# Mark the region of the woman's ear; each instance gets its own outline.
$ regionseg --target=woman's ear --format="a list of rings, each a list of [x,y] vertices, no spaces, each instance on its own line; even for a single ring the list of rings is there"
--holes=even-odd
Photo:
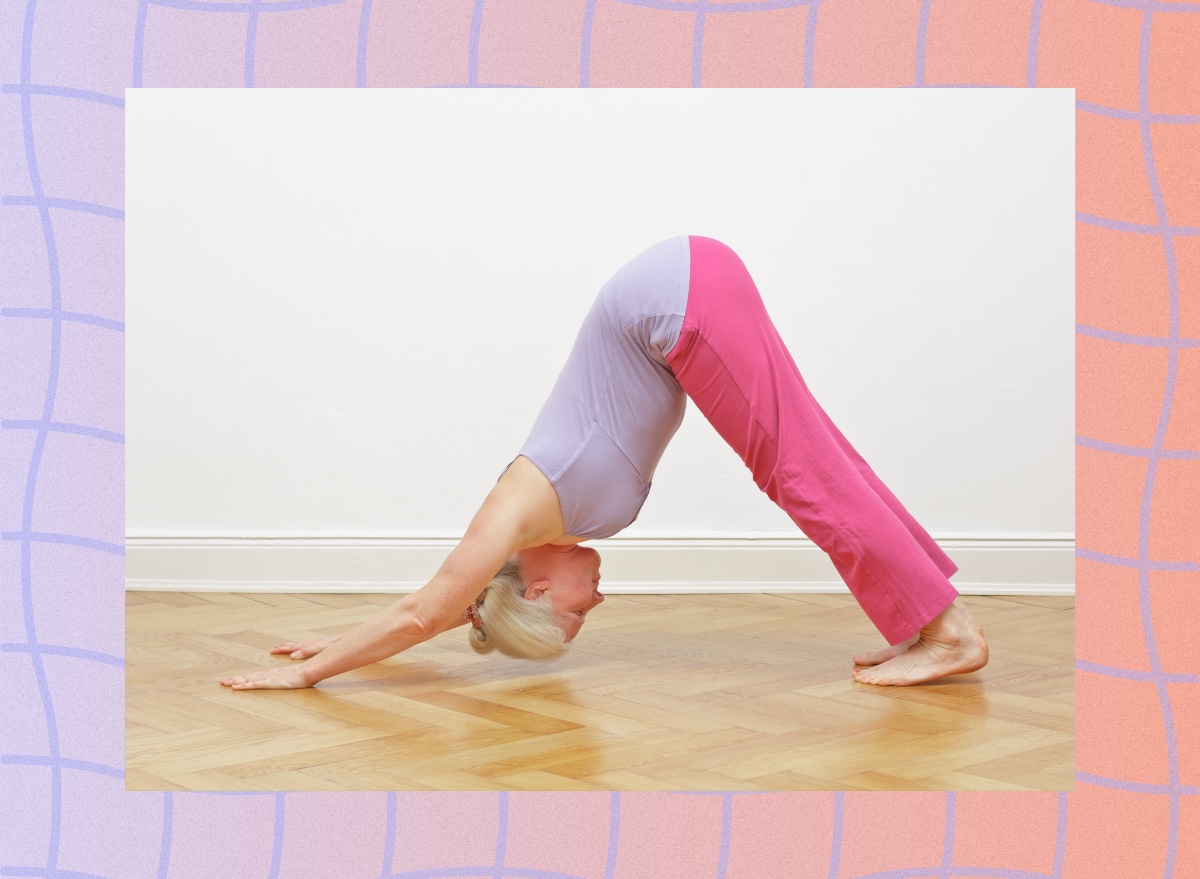
[[[526,600],[536,600],[550,588],[550,581],[545,579],[542,579],[531,582],[527,587],[524,596]]]

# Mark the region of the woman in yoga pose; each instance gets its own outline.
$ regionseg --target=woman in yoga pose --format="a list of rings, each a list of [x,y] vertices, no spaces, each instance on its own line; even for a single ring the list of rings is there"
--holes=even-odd
[[[562,655],[592,609],[601,602],[599,553],[579,543],[613,535],[634,522],[650,490],[655,467],[681,423],[688,397],[748,466],[756,483],[829,558],[889,647],[856,657],[855,680],[875,685],[907,685],[976,670],[987,662],[987,643],[948,579],[958,568],[885,486],[816,403],[780,337],[744,264],[731,248],[709,237],[681,236],[656,243],[625,265],[605,284],[588,312],[573,349],[527,440],[476,513],[463,538],[429,582],[343,635],[278,645],[272,651],[308,661],[224,678],[221,683],[236,689],[308,687],[336,674],[384,659],[456,626],[467,625],[474,650],[543,659]]]

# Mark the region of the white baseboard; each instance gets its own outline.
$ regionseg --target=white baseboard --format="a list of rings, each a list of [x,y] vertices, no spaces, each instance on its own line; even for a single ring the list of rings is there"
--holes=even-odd
[[[252,592],[411,593],[428,581],[461,538],[444,536],[195,536],[131,535],[126,538],[126,585],[129,590]],[[587,543],[602,552],[605,591],[613,594],[732,593],[743,592],[800,593],[848,591],[826,555],[805,537],[772,533],[611,538]],[[960,593],[978,595],[1074,595],[1074,534],[934,534],[936,541],[961,568],[950,580]]]

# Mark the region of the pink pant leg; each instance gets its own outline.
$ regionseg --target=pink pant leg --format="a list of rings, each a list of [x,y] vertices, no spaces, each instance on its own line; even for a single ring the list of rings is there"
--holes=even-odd
[[[870,486],[900,520],[947,579],[959,570],[958,566],[941,548],[894,495],[844,436],[817,402],[804,382],[789,353],[788,359],[813,409],[819,416],[827,429]]]
[[[907,639],[947,607],[958,594],[946,577],[958,569],[859,456],[816,403],[778,333],[745,266],[732,250],[712,238],[690,237],[691,273],[687,307],[678,340],[666,357],[681,386],[722,437],[742,457],[758,486],[826,553],[870,619],[891,645]]]

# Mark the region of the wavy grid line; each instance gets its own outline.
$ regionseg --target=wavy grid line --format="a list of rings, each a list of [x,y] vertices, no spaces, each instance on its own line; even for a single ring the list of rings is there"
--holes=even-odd
[[[61,86],[17,83],[0,85],[0,93],[7,94],[20,94],[25,93],[66,98],[107,105],[123,110],[125,106],[124,98],[109,95],[93,91]]]
[[[588,879],[574,874],[531,868],[508,867],[499,875],[493,867],[467,866],[469,867],[444,867],[423,869],[391,874],[384,879],[462,879],[462,877],[492,877],[492,879]]]
[[[1180,786],[1176,731],[1170,697],[1165,681],[1158,677],[1163,674],[1153,625],[1149,584],[1149,546],[1150,512],[1159,459],[1162,452],[1175,394],[1179,352],[1178,343],[1167,346],[1168,368],[1153,443],[1148,454],[1139,517],[1138,555],[1139,605],[1143,635],[1162,716],[1167,750],[1169,785],[1162,787],[1169,799],[1167,845],[1163,876],[1173,877],[1178,841],[1180,798],[1182,794],[1195,794],[1196,787],[1185,788]],[[1179,229],[1171,226],[1157,172],[1150,130],[1149,111],[1149,77],[1150,43],[1153,13],[1162,10],[1163,4],[1151,2],[1136,4],[1143,11],[1139,47],[1138,76],[1139,129],[1144,164],[1158,222],[1155,232],[1162,238],[1167,265],[1170,339],[1173,344],[1179,340],[1179,302],[1174,237],[1181,234],[1196,235],[1195,227]],[[1076,778],[1084,782],[1144,793],[1158,792],[1157,787],[1114,780],[1076,770]]]
[[[55,311],[51,309],[11,307],[0,309],[0,316],[7,317],[21,317],[58,320],[66,322],[74,322],[92,325],[102,328],[124,332],[125,327],[124,322],[105,318],[95,315],[77,312]]]
[[[1137,457],[1148,457],[1152,452],[1150,448],[1113,443],[1080,436],[1076,435],[1076,445],[1082,446],[1121,455]],[[1169,450],[1164,449],[1159,457],[1163,459],[1188,460],[1195,460],[1200,457],[1200,453],[1194,450],[1182,449]]]
[[[37,430],[26,476],[22,510],[21,560],[21,601],[26,640],[31,647],[29,655],[36,681],[46,729],[51,794],[50,823],[46,869],[48,874],[56,873],[60,841],[62,806],[62,760],[57,719],[38,642],[33,604],[32,568],[32,518],[34,497],[42,456],[49,431],[44,428]],[[22,131],[26,162],[33,197],[31,201],[37,207],[49,266],[51,310],[61,312],[61,286],[55,236],[37,162],[33,136],[31,93],[25,90],[20,94]],[[60,363],[61,320],[51,318],[50,361],[43,401],[41,421],[50,422],[52,418]],[[23,25],[20,65],[22,84],[30,84],[35,0],[28,0]],[[2,204],[16,204],[17,199],[4,198]]]
[[[1124,333],[1076,324],[1076,334],[1127,344],[1157,347],[1194,348],[1200,346],[1200,340],[1192,338],[1178,338],[1156,337]]]
[[[92,762],[72,759],[60,759],[56,764],[62,769],[68,769],[122,779],[124,778],[124,768],[112,767]],[[0,760],[1,764],[15,765],[51,766],[53,762],[50,757],[39,755],[5,754]]]
[[[1065,858],[1068,800],[1066,792],[1059,792],[1057,798],[1057,814],[1054,858],[1052,868],[1051,879],[1061,879]]]
[[[259,11],[286,11],[290,9],[312,8],[331,4],[327,2],[289,3],[254,3],[234,5],[232,9],[230,4],[208,4],[177,2],[160,2],[156,0],[155,5],[173,6],[180,8],[204,9],[208,11],[248,11],[255,17]],[[23,83],[21,92],[23,97],[23,118],[26,130],[27,159],[30,165],[31,179],[36,179],[36,164],[32,150],[32,136],[28,121],[29,117],[28,96],[38,92],[28,82],[28,50],[31,42],[30,27],[34,2],[31,0],[27,7],[25,37],[23,41],[22,66]],[[1192,4],[1182,4],[1115,2],[1109,0],[1104,4],[1144,10],[1145,24],[1143,28],[1143,50],[1141,56],[1144,62],[1148,54],[1149,19],[1152,12],[1194,12],[1198,8]],[[42,215],[43,228],[49,240],[53,234],[46,209],[48,207],[67,207],[79,210],[91,210],[98,213],[103,213],[105,209],[100,206],[62,200],[48,200],[39,195],[25,202],[16,197],[5,199],[5,204],[28,204],[38,207]],[[1089,217],[1081,217],[1081,221],[1109,225],[1109,228],[1118,228],[1122,231],[1164,235],[1168,250],[1168,259],[1173,261],[1173,256],[1170,252],[1170,243],[1169,236],[1173,234],[1196,234],[1194,227],[1184,227],[1182,231],[1169,228],[1165,229],[1128,224],[1117,225],[1116,221],[1105,221],[1099,218]],[[1142,792],[1167,793],[1175,798],[1178,794],[1173,791],[1195,793],[1195,788],[1180,788],[1176,785],[1170,786],[1158,786],[1140,785],[1083,774],[1080,779],[1090,783],[1099,783],[1109,786],[1113,784],[1125,785]],[[752,11],[745,8],[748,4],[738,4],[736,9],[730,8],[728,4],[710,4],[702,2],[697,4],[666,4],[638,3],[629,5],[639,5],[652,8],[693,8],[701,16],[708,11]],[[619,794],[614,793],[612,797],[613,815],[614,820],[610,833],[610,858],[606,876],[610,876],[615,866],[615,835],[617,823],[619,819]],[[1139,560],[1120,560],[1124,561],[1136,561],[1141,564],[1142,582],[1140,593],[1145,600],[1143,608],[1143,620],[1148,622],[1148,584],[1146,574],[1152,566],[1142,549]],[[955,875],[975,875],[1038,876],[1042,874],[969,868],[955,868]],[[1149,149],[1148,122],[1164,121],[1145,110],[1146,100],[1139,100],[1142,107],[1135,119],[1142,123],[1144,148]],[[1041,0],[1037,1],[1034,8],[1034,22],[1031,26],[1030,70],[1032,75],[1035,66],[1032,61],[1037,56],[1035,51],[1037,32],[1036,22],[1040,16]],[[276,797],[277,802],[276,813],[276,852],[280,851],[279,846],[282,842],[283,814],[283,795],[279,793]],[[755,9],[772,8],[782,8],[799,5],[809,5],[810,23],[815,24],[816,2],[809,4],[766,3],[754,4]],[[21,539],[23,543],[23,558],[28,551],[31,532],[27,522],[23,531],[18,533],[11,532],[4,534],[7,539]],[[835,853],[840,850],[841,840],[841,811],[842,795],[839,791],[835,797],[837,816]],[[1065,794],[1059,794],[1059,840],[1060,844],[1065,828],[1067,799]],[[1148,450],[1147,454],[1152,458],[1152,468],[1158,457],[1171,457],[1161,449],[1161,436],[1156,435],[1156,449]],[[1172,279],[1172,305],[1173,333],[1177,333],[1175,322],[1177,301],[1173,275]],[[58,323],[67,318],[62,312],[57,311],[57,300],[55,306],[47,316],[54,320],[57,328]],[[1061,844],[1056,849],[1055,870],[1053,876],[1061,875],[1062,859]],[[1169,398],[1166,391],[1164,397],[1165,414],[1160,420],[1160,435],[1165,427],[1166,419],[1169,415]],[[168,821],[170,797],[169,792],[164,795],[164,828],[169,827]],[[811,85],[811,56],[806,54],[805,74],[806,80],[805,85]],[[889,871],[885,873],[869,874],[875,876],[886,876],[917,875],[907,871]],[[1156,190],[1156,208],[1159,212],[1160,220],[1165,217],[1165,211],[1161,203],[1161,193]],[[43,694],[43,704],[47,711],[47,718],[52,714],[52,707],[48,701],[48,694],[43,686],[41,690]],[[1184,116],[1182,117],[1170,117],[1170,121],[1177,121],[1183,124],[1195,124],[1195,117]],[[34,461],[40,461],[40,457],[36,455],[30,466],[30,481],[35,478],[37,469]],[[52,406],[52,385],[48,384],[46,399],[46,407]],[[247,64],[248,77],[252,68],[253,55],[248,47]],[[27,568],[23,564],[23,599],[26,594],[27,576]],[[140,21],[144,26],[144,11],[148,3],[144,2],[139,5]],[[922,5],[922,21],[926,21],[929,4],[927,0]],[[59,96],[74,97],[86,100],[95,98],[81,94],[63,94]],[[66,875],[65,871],[56,871],[48,865],[45,874]],[[1183,346],[1176,344],[1171,346],[1171,356],[1177,356],[1177,347],[1194,347],[1194,345]],[[394,793],[389,795],[389,806],[394,815],[395,797]],[[1151,475],[1148,471],[1147,481],[1148,491],[1152,493],[1153,484]],[[519,875],[549,875],[536,871],[522,871]],[[365,1],[363,13],[363,22],[369,17],[369,11],[366,7],[370,0]],[[1166,569],[1179,570],[1195,570],[1195,565],[1189,567],[1180,567],[1174,566]],[[1147,170],[1151,172],[1152,154],[1147,151]],[[110,208],[105,215],[123,219],[123,213],[119,216]],[[1174,376],[1173,371],[1169,377],[1168,391],[1173,390]],[[273,857],[272,875],[277,875],[278,861]],[[831,875],[836,875],[836,860],[831,858]],[[365,41],[360,38],[361,56],[365,58]],[[1146,92],[1144,75],[1139,96],[1144,97]],[[1080,108],[1085,112],[1098,112],[1094,106]],[[1129,114],[1129,111],[1113,111],[1103,115]],[[27,609],[26,615],[27,627],[32,619],[32,613]],[[56,765],[63,768],[72,761],[59,761]],[[1098,554],[1093,555],[1102,560],[1116,558]],[[38,428],[40,438],[44,438],[46,428]],[[1169,712],[1169,701],[1164,708],[1164,720]],[[1167,867],[1168,876],[1173,868],[1173,859]],[[37,643],[32,638],[29,645],[17,645],[35,647]],[[594,0],[589,0],[588,9],[594,9]],[[813,28],[810,28],[806,40],[811,40]],[[45,757],[46,762],[53,765],[53,757]],[[32,502],[32,492],[27,492],[27,501]],[[169,833],[164,844],[169,852]],[[5,869],[5,874],[16,875],[19,873]],[[251,46],[252,40],[248,35],[247,46]],[[1177,804],[1172,819],[1177,818]],[[42,421],[49,425],[47,414]],[[951,801],[948,800],[948,812],[952,808]],[[1153,631],[1151,626],[1148,634],[1152,637]],[[140,66],[137,79],[140,85]],[[923,64],[923,50],[919,64]],[[35,191],[39,189],[39,184],[35,182]],[[1127,115],[1121,115],[1120,118],[1131,118]],[[1157,678],[1160,682],[1160,692],[1163,679]],[[477,55],[472,63],[477,65]],[[1160,670],[1152,674],[1162,675]],[[473,51],[477,53],[477,42]],[[481,8],[481,3],[477,3],[477,8]],[[952,830],[952,820],[948,828]],[[389,821],[390,827],[395,821]],[[1143,537],[1146,529],[1142,528]],[[52,298],[54,291],[52,282]],[[39,683],[45,683],[43,678]]]
[[[158,867],[156,875],[157,879],[167,879],[170,863],[171,842],[173,827],[173,795],[171,791],[163,791],[162,818],[162,828]]]
[[[1168,795],[1175,801],[1181,795],[1197,795],[1197,786],[1172,784],[1164,785],[1151,783],[1137,782],[1107,777],[1092,773],[1076,772],[1077,780],[1096,786],[1136,793],[1159,795]]]
[[[841,790],[834,793],[834,818],[829,866],[827,873],[827,879],[838,879],[840,869],[841,853],[843,844],[844,810],[844,795]]]
[[[609,835],[604,879],[614,879],[619,841],[620,819],[620,792],[612,791],[610,797]]]
[[[33,430],[43,430],[51,432],[58,432],[83,436],[99,439],[124,445],[124,438],[122,434],[85,425],[62,422],[13,419],[0,420],[0,428],[8,429]]]
[[[70,657],[124,668],[125,657],[63,645],[58,645],[22,643],[5,643],[0,646],[0,652],[37,653]]]
[[[6,867],[0,870],[0,875],[9,876],[28,876],[45,877],[45,879],[116,879],[116,877],[109,877],[86,872],[57,869],[53,871],[45,868],[33,867]]]
[[[33,206],[43,209],[50,207],[87,213],[115,219],[125,219],[123,210],[103,205],[77,200],[57,198],[48,198],[40,193],[34,196],[6,196],[0,199],[0,204],[7,206]],[[22,93],[24,100],[28,100],[26,93]]]
[[[1075,665],[1077,669],[1095,674],[1130,680],[1154,682],[1159,683],[1195,683],[1199,680],[1197,674],[1178,673],[1147,672],[1136,670],[1109,666],[1078,659]]]
[[[395,833],[397,810],[397,794],[393,791],[388,791],[386,799],[385,837],[380,878],[392,875],[394,867]]]
[[[1128,568],[1165,571],[1192,572],[1197,570],[1200,566],[1194,562],[1171,562],[1127,557],[1095,551],[1077,547],[1076,552],[1077,557],[1112,565]]]
[[[273,841],[271,861],[268,875],[270,879],[278,879],[284,841],[285,817],[285,794],[281,792],[274,795],[275,805]]]
[[[18,532],[0,532],[0,539],[18,541],[27,546],[32,543],[49,543],[78,546],[118,555],[124,555],[124,546],[77,535],[25,530]],[[50,432],[44,428],[37,431],[38,440],[44,445],[44,437]],[[35,450],[38,454],[37,460],[40,464],[40,449],[35,444]],[[29,494],[30,509],[32,504],[32,490]],[[36,479],[36,470],[30,478]],[[29,643],[35,643],[32,638]]]
[[[1130,232],[1156,236],[1177,237],[1196,236],[1200,231],[1195,227],[1171,227],[1163,224],[1153,225],[1114,220],[1081,213],[1077,213],[1077,220],[1084,223],[1117,231]],[[1146,127],[1147,120],[1143,118],[1138,120],[1142,127]]]

